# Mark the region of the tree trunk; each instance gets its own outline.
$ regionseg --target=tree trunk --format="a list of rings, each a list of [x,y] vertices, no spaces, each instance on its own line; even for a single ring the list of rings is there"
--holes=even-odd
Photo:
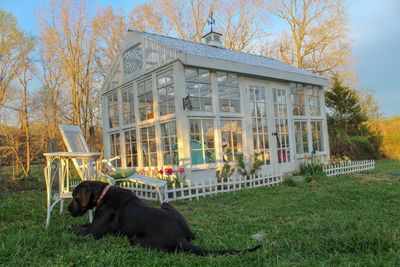
[[[26,164],[24,172],[26,176],[29,176],[30,172],[31,162],[31,150],[30,137],[29,122],[28,118],[27,95],[27,83],[25,83],[24,87],[24,91],[23,110],[23,125],[25,134],[26,144]]]

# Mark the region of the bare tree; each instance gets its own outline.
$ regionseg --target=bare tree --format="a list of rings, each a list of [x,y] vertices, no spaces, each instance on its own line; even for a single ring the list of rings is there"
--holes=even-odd
[[[235,0],[233,1],[219,1],[217,5],[217,11],[219,15],[216,20],[219,22],[218,29],[222,30],[224,47],[232,50],[254,52],[258,49],[257,44],[260,38],[264,38],[267,36],[266,27],[267,18],[263,8],[259,8],[263,5],[260,0]]]
[[[28,176],[30,172],[31,160],[31,152],[30,131],[30,127],[28,107],[28,96],[29,98],[28,85],[29,81],[32,79],[33,75],[34,68],[34,64],[31,57],[35,46],[35,43],[33,37],[28,36],[24,38],[25,40],[23,46],[20,46],[19,59],[19,69],[16,75],[20,87],[22,91],[22,101],[20,110],[20,114],[21,128],[24,132],[25,146],[25,164],[23,167],[24,175]]]
[[[20,152],[21,141],[20,137],[21,137],[20,129],[16,127],[8,126],[7,123],[2,123],[4,124],[0,124],[0,131],[4,144],[4,151],[6,151],[9,153],[8,156],[12,156],[13,160],[12,164],[16,167],[16,171],[18,174],[20,166],[24,167],[23,162],[24,162],[23,157]],[[26,174],[25,170],[23,174]]]
[[[4,11],[0,8],[0,108],[2,107],[7,97],[7,94],[10,87],[11,83],[15,78],[17,70],[19,66],[18,62],[19,60],[19,48],[23,41],[23,35],[21,31],[18,27],[17,22],[13,14]]]
[[[13,124],[15,126],[7,126],[5,121],[0,126],[3,137],[8,147],[12,152],[17,162],[17,166],[21,166],[24,174],[26,176],[30,175],[31,157],[30,114],[28,110],[29,106],[29,87],[28,85],[33,76],[34,66],[32,59],[32,55],[35,45],[33,37],[27,36],[21,36],[20,42],[16,50],[16,61],[13,63],[17,65],[13,74],[15,79],[14,88],[15,89],[13,93],[14,97],[13,101],[8,104],[7,109],[17,114],[18,122]]]
[[[91,92],[96,89],[93,83],[93,75],[95,60],[95,49],[99,38],[92,29],[88,14],[86,7],[82,2],[65,0],[61,2],[50,2],[50,17],[42,17],[41,35],[48,37],[41,40],[49,46],[54,48],[56,52],[60,57],[63,75],[66,77],[68,86],[70,89],[71,111],[72,115],[70,118],[71,123],[82,127],[86,132],[93,117],[93,102],[91,96]]]
[[[105,76],[110,72],[111,66],[120,51],[120,46],[122,42],[124,36],[127,30],[127,25],[125,16],[121,10],[117,13],[110,7],[106,7],[108,8],[102,10],[98,10],[97,15],[93,18],[92,25],[94,36],[98,36],[99,40],[96,44],[96,48],[95,59],[98,69],[100,75],[100,79],[104,79]]]
[[[256,44],[256,40],[261,37],[265,37],[265,27],[266,15],[262,6],[262,0],[236,0],[232,1],[224,0],[220,1],[212,0],[190,0],[186,1],[170,0],[154,0],[147,3],[140,5],[133,9],[129,16],[129,25],[135,29],[169,35],[174,35],[181,39],[202,43],[202,37],[205,33],[209,18],[212,12],[216,13],[215,17],[218,23],[215,29],[223,34],[223,42],[225,48],[238,51],[250,51],[254,52],[257,49]]]
[[[173,0],[153,0],[148,3],[137,6],[130,14],[130,26],[138,30],[147,31],[165,34],[172,34],[182,39],[201,42],[204,30],[207,24],[207,21],[211,13],[215,10],[217,1],[215,0],[191,0],[187,1]]]
[[[161,10],[158,6],[155,1],[150,2],[142,4],[137,6],[130,12],[128,16],[129,20],[129,25],[135,29],[142,31],[147,31],[157,33],[167,33],[168,30],[165,28],[166,22],[162,15]]]
[[[39,96],[40,100],[39,103],[42,116],[45,118],[46,130],[47,134],[46,135],[47,138],[52,138],[56,136],[57,128],[59,121],[59,111],[62,110],[62,106],[60,102],[61,95],[66,81],[63,74],[63,70],[61,64],[61,59],[58,54],[56,49],[48,42],[46,40],[52,37],[45,34],[40,35],[41,44],[40,57],[40,63],[42,70],[40,77],[42,83],[42,87]]]
[[[299,68],[308,69],[319,74],[333,73],[345,65],[350,53],[350,42],[347,37],[346,16],[343,0],[272,0],[266,4],[268,9],[271,13],[284,21],[288,26],[289,30],[280,35],[274,46],[270,46],[271,50],[267,51],[266,53],[273,56],[279,54],[279,58],[288,64]],[[279,49],[279,53],[274,52],[273,49]]]

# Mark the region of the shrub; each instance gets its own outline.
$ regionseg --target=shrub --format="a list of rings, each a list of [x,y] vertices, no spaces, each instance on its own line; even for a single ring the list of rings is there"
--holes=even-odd
[[[251,155],[250,155],[248,163],[247,161],[246,163],[242,157],[237,158],[238,167],[237,172],[243,176],[251,176],[255,174],[261,167],[263,165],[263,161],[261,160],[262,154],[260,153],[255,153]]]
[[[342,136],[335,138],[330,137],[330,146],[332,155],[340,158],[344,156],[349,156],[352,160],[373,159],[380,159],[380,151],[381,139],[380,135],[376,135],[362,136],[358,135],[356,136]]]
[[[309,183],[313,180],[317,180],[322,177],[325,177],[325,173],[323,171],[324,164],[323,162],[323,158],[313,155],[315,156],[310,156],[306,157],[304,162],[300,165],[300,169],[299,171],[300,175],[306,176],[305,177],[305,181]]]
[[[232,174],[234,173],[235,169],[236,168],[231,167],[231,165],[227,162],[225,162],[222,167],[218,170],[216,172],[216,178],[218,182],[225,181],[227,181]]]
[[[375,135],[372,135],[368,136],[351,136],[350,139],[351,143],[356,147],[356,159],[372,159],[370,158],[376,159],[380,158],[380,155],[379,150],[381,142],[381,138],[379,136]]]
[[[314,156],[310,156],[306,157],[304,162],[300,164],[300,170],[299,170],[301,175],[323,176],[324,175],[323,168],[324,164],[323,162],[323,158],[313,155]]]

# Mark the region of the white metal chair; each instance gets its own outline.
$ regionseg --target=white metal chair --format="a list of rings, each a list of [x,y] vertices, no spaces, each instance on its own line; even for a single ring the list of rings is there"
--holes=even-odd
[[[101,168],[98,166],[94,166],[95,163],[93,161],[93,165],[90,169],[94,172],[98,171],[97,177],[102,177],[106,179],[110,184],[114,185],[118,182],[128,181],[129,182],[135,182],[147,185],[154,187],[159,197],[161,204],[166,198],[165,194],[167,185],[167,181],[156,179],[135,173],[125,178],[121,179],[116,179],[107,173],[102,172]],[[63,139],[69,152],[79,152],[90,153],[90,150],[81,130],[78,126],[70,125],[60,125],[59,128]],[[79,175],[82,181],[86,179],[81,171],[83,162],[78,158],[71,159],[72,160]],[[115,173],[119,170],[113,166],[112,162],[120,158],[119,157],[115,157],[110,159],[103,159],[102,163],[110,167]]]
[[[53,152],[49,153],[44,153],[47,162],[44,170],[47,198],[47,210],[46,227],[49,225],[52,211],[56,204],[60,202],[60,214],[63,209],[64,200],[72,198],[72,187],[78,183],[71,184],[71,180],[72,174],[70,170],[70,160],[76,159],[82,163],[79,171],[86,179],[95,180],[97,179],[97,172],[92,170],[91,164],[88,162],[97,162],[102,153],[87,153],[79,152],[81,153],[67,152]],[[92,219],[92,212],[89,211],[90,222]]]

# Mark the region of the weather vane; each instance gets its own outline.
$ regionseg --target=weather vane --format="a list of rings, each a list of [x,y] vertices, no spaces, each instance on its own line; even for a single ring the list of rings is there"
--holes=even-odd
[[[213,25],[217,24],[216,23],[214,18],[213,17],[213,12],[211,12],[210,15],[209,20],[207,22],[208,25],[211,25],[211,32],[213,32]]]

